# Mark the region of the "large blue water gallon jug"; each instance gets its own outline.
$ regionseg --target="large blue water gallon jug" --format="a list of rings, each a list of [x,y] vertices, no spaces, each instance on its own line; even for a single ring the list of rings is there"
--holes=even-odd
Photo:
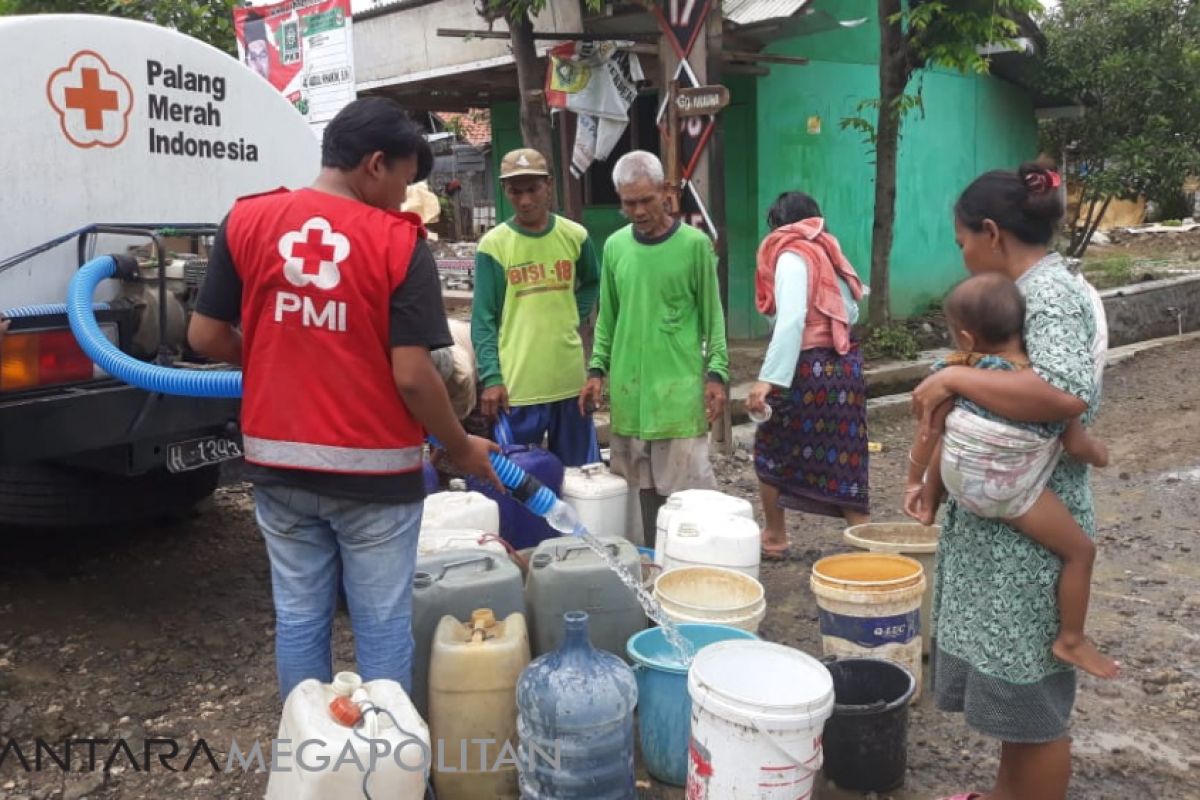
[[[535,547],[546,539],[563,535],[549,526],[543,518],[536,515],[508,492],[498,490],[489,483],[470,477],[467,484],[471,490],[482,493],[497,502],[500,512],[500,535],[516,550]],[[540,447],[514,444],[507,417],[501,415],[495,429],[495,437],[505,456],[550,489],[556,495],[560,495],[565,471],[562,463],[556,455]]]
[[[632,671],[619,657],[592,647],[587,632],[588,615],[580,610],[564,613],[565,633],[561,648],[536,659],[522,672],[517,686],[520,792],[521,800],[635,800],[634,743],[634,711],[637,701],[637,684]]]

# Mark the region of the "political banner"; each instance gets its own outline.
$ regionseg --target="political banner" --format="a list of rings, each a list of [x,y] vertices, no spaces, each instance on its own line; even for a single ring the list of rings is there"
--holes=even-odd
[[[234,23],[239,59],[283,94],[307,120],[319,139],[325,126],[341,109],[355,98],[352,31],[350,0],[285,0],[274,4],[233,9]]]
[[[637,56],[620,48],[620,42],[570,42],[551,50],[546,83],[546,95],[549,107],[572,110],[578,115],[576,139],[570,167],[572,174],[578,178],[597,160],[606,160],[628,125],[628,112],[637,95],[637,84],[645,78]]]

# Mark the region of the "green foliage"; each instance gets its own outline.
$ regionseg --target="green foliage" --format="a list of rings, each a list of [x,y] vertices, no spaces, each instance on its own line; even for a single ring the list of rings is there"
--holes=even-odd
[[[862,134],[864,144],[872,151],[877,147],[877,135],[875,125],[871,122],[871,118],[878,119],[879,111],[882,101],[878,98],[870,98],[860,101],[856,106],[856,112],[864,116],[842,118],[840,125],[841,130],[852,129]],[[922,82],[917,92],[912,94],[906,93],[899,96],[892,103],[892,113],[900,119],[905,118],[909,112],[916,110],[924,117]],[[874,112],[868,117],[864,112]]]
[[[989,72],[990,59],[978,52],[982,46],[1011,46],[1021,30],[1014,18],[1041,9],[1040,0],[913,0],[900,12],[889,17],[888,22],[903,29],[899,53],[881,53],[881,58],[904,72],[905,84],[913,74],[921,75],[926,68],[938,67],[966,74],[985,74]],[[865,112],[872,111],[876,120],[883,102],[878,98],[868,98],[858,103],[855,116],[843,118],[840,124],[842,130],[852,129],[862,134],[864,143],[872,152],[878,147],[876,125]],[[924,112],[922,79],[912,93],[903,92],[887,105],[894,119],[903,120],[912,111]]]
[[[1084,189],[1080,212],[1070,220],[1072,256],[1084,253],[1107,198],[1132,198],[1140,195],[1159,200],[1179,197],[1185,178],[1200,171],[1200,5],[1190,0],[1064,0],[1046,16],[1043,26],[1050,47],[1043,81],[1051,92],[1080,99],[1087,108],[1082,118],[1053,120],[1042,127],[1044,151],[1067,154],[1068,180]]]
[[[186,2],[179,0],[0,0],[0,15],[50,13],[81,13],[121,17],[140,20],[171,28],[208,43],[230,54],[236,53],[232,16],[235,0],[193,0]]]
[[[889,359],[907,361],[915,359],[920,351],[917,339],[903,324],[893,323],[888,325],[874,327],[863,347],[863,352],[868,359],[877,360]]]
[[[1098,289],[1107,289],[1128,284],[1132,281],[1134,272],[1134,259],[1127,255],[1118,255],[1099,259],[1084,261],[1083,272],[1086,278]]]
[[[541,12],[547,4],[547,0],[475,0],[480,15],[488,19],[505,18],[512,17],[517,19],[534,16]],[[599,11],[603,5],[603,0],[586,0],[586,8],[591,11]]]

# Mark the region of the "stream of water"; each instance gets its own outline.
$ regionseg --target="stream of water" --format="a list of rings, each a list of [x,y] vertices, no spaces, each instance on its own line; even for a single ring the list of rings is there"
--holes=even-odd
[[[678,630],[674,622],[668,617],[654,597],[643,588],[640,575],[636,575],[614,557],[608,546],[587,531],[569,505],[560,500],[552,511],[545,517],[548,524],[560,532],[580,538],[619,578],[624,585],[635,595],[646,614],[662,629],[665,637],[675,652],[679,666],[689,666],[694,656],[694,649]]]

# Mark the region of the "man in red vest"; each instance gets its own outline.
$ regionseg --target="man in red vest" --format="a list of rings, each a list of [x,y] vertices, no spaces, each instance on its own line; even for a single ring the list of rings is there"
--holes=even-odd
[[[427,176],[433,156],[419,129],[396,103],[382,98],[363,98],[345,107],[324,130],[321,173],[311,188],[277,191],[238,200],[218,230],[188,333],[192,349],[215,360],[244,365],[242,420],[246,461],[255,489],[256,511],[272,566],[278,677],[283,698],[303,679],[332,680],[331,634],[341,573],[355,638],[357,668],[364,680],[390,678],[409,688],[412,661],[411,590],[423,504],[422,449],[426,428],[435,435],[461,471],[498,483],[487,458],[493,445],[463,432],[429,351],[451,346],[436,267],[419,218],[398,212],[410,183]]]

